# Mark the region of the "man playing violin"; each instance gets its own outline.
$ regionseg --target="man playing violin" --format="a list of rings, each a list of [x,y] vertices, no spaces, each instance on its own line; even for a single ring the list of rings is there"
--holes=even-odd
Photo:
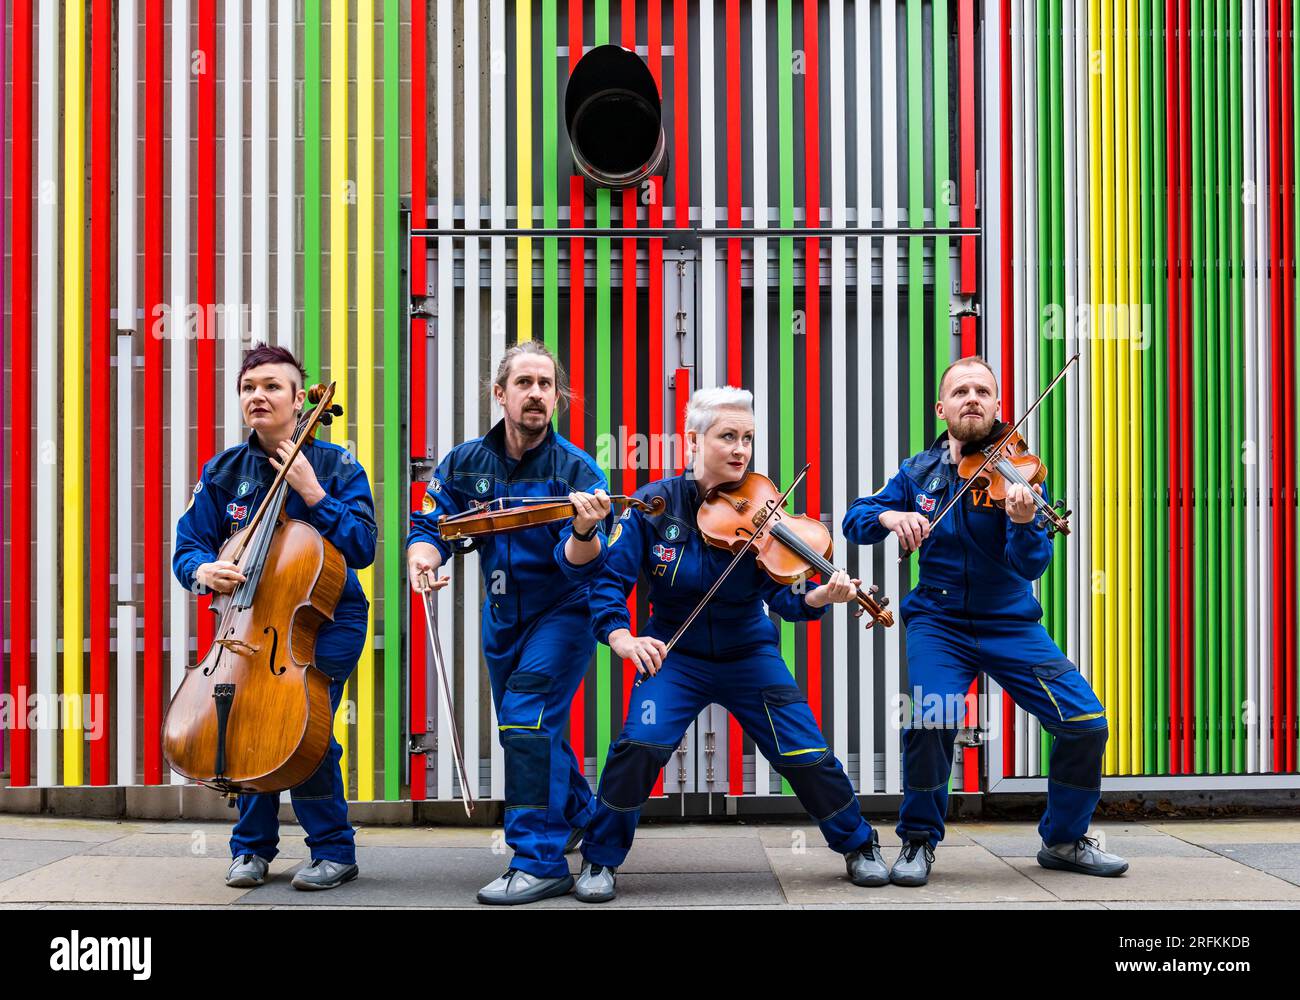
[[[249,524],[288,455],[305,399],[306,372],[293,353],[281,347],[259,345],[246,352],[237,380],[243,422],[252,432],[246,441],[219,454],[205,464],[190,505],[177,524],[173,569],[180,583],[197,593],[232,593],[245,578],[235,563],[219,560],[218,552],[229,537]],[[369,566],[375,558],[377,531],[368,476],[355,458],[342,447],[316,439],[302,448],[285,475],[289,488],[284,516],[309,523],[342,554],[348,566],[346,582],[332,619],[317,632],[315,666],[330,678],[331,711],[337,710],[345,683],[356,666],[367,635],[369,604],[354,570]],[[294,811],[305,832],[312,861],[296,873],[291,884],[301,890],[328,890],[357,877],[358,871],[340,764],[342,747],[332,739],[324,760],[310,778],[290,791]],[[246,888],[264,884],[270,862],[277,856],[279,793],[239,795],[239,816],[231,836],[232,861],[225,881],[229,887]]]
[[[907,459],[882,490],[851,505],[842,524],[848,541],[875,545],[893,533],[905,553],[920,549],[920,580],[900,605],[906,635],[913,715],[903,734],[903,799],[897,831],[903,846],[890,874],[894,885],[925,885],[937,846],[943,837],[955,736],[964,712],[965,695],[979,671],[984,670],[1052,735],[1046,811],[1038,827],[1043,845],[1036,858],[1044,868],[1115,877],[1128,869],[1127,861],[1104,851],[1086,832],[1100,797],[1101,768],[1108,731],[1104,709],[1091,687],[1040,624],[1042,613],[1031,586],[1049,566],[1053,545],[1028,487],[1011,485],[1002,511],[989,500],[986,491],[969,489],[933,531],[929,514],[941,509],[962,483],[956,471],[962,457],[1001,440],[1008,428],[995,419],[1001,403],[995,374],[983,359],[969,356],[950,365],[941,378],[936,414],[948,426],[930,448]],[[1032,489],[1050,504],[1044,485]]]
[[[413,514],[408,546],[408,568],[413,587],[420,592],[445,587],[450,578],[435,578],[437,569],[456,551],[438,532],[438,518],[470,511],[476,504],[503,498],[568,496],[577,513],[572,519],[482,538],[482,644],[497,715],[505,769],[505,839],[515,853],[506,872],[477,893],[480,903],[510,905],[527,903],[568,892],[574,884],[564,854],[575,847],[594,810],[590,787],[564,733],[574,694],[585,673],[595,647],[588,628],[587,581],[603,562],[607,545],[602,526],[611,509],[603,473],[592,458],[555,432],[551,422],[558,403],[569,398],[563,370],[540,341],[522,341],[503,355],[491,391],[504,416],[487,434],[456,446],[437,466],[420,512]]]
[[[652,518],[629,506],[615,526],[604,567],[591,586],[591,631],[618,657],[631,661],[642,678],[631,697],[625,727],[610,747],[598,790],[599,804],[581,846],[585,861],[575,892],[580,900],[600,903],[614,898],[616,873],[631,848],[641,809],[658,775],[698,713],[709,703],[719,703],[733,714],[818,823],[830,848],[846,856],[850,879],[863,886],[888,884],[888,874],[875,833],[862,817],[856,795],[780,654],[777,629],[767,614],[768,607],[789,622],[822,618],[830,604],[853,600],[856,582],[841,570],[821,586],[781,586],[760,569],[749,550],[670,652],[665,646],[732,561],[732,554],[707,546],[697,530],[697,512],[711,487],[744,479],[755,437],[751,392],[729,387],[699,390],[692,396],[684,422],[689,466],[684,474],[646,485],[635,494],[642,500],[664,497],[667,510]],[[626,598],[642,572],[648,580],[652,612],[641,635],[632,635]]]

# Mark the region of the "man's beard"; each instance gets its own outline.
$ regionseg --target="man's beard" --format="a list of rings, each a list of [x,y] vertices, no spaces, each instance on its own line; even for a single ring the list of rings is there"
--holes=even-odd
[[[996,415],[981,420],[977,423],[967,423],[965,413],[955,421],[949,423],[948,430],[950,436],[958,441],[965,442],[981,440],[989,435],[996,420]]]
[[[544,419],[537,427],[530,427],[526,421],[530,415],[536,414],[546,418],[546,411],[525,409],[521,412],[519,421],[513,421],[516,432],[523,436],[531,438],[539,437],[544,434],[550,422],[549,419]]]

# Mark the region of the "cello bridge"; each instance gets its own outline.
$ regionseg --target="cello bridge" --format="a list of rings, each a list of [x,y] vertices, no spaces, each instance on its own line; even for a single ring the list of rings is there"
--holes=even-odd
[[[251,645],[241,640],[232,638],[220,638],[214,641],[224,648],[236,654],[250,656],[257,654],[260,650],[260,646]]]

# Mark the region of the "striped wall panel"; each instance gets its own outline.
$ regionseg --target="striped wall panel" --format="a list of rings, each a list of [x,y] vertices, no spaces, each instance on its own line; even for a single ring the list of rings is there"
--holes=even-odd
[[[455,705],[439,705],[404,590],[401,534],[431,460],[497,419],[479,389],[511,342],[537,336],[560,352],[577,392],[558,428],[594,454],[622,491],[680,467],[670,442],[690,389],[726,380],[753,388],[759,405],[756,467],[783,481],[814,464],[794,503],[838,525],[845,508],[935,435],[931,396],[948,360],[978,350],[1002,372],[1005,413],[1016,413],[1075,351],[1081,364],[1029,427],[1076,524],[1039,588],[1047,626],[1105,699],[1112,729],[1105,770],[1115,777],[1296,772],[1296,86],[1293,0],[999,0],[797,0],[452,2],[163,0],[52,6],[6,0],[4,230],[6,649],[0,680],[12,704],[37,694],[43,714],[4,713],[3,762],[11,784],[169,783],[155,735],[171,690],[211,637],[206,610],[169,580],[170,529],[203,462],[240,433],[231,370],[250,335],[299,348],[314,379],[337,379],[348,415],[333,430],[371,473],[381,522],[380,560],[364,577],[374,610],[369,643],[336,721],[354,798],[458,798],[449,757],[434,748],[455,710],[479,796],[501,798],[504,776],[477,632],[477,565],[466,559],[441,617],[444,649],[455,650]],[[782,652],[862,793],[901,789],[895,698],[908,684],[903,630],[866,632],[839,611],[817,627],[782,626]],[[638,50],[660,83],[671,156],[666,175],[629,194],[592,191],[575,180],[560,111],[567,76],[583,50],[611,40]],[[656,792],[788,793],[726,714],[710,708],[695,723]],[[1051,747],[1035,722],[989,685],[983,722],[989,751],[964,746],[952,787],[1044,773]],[[574,704],[571,737],[594,781],[628,702],[632,671],[601,648]],[[837,540],[836,558],[899,601],[916,577],[890,544],[860,552]],[[436,319],[406,322],[405,289],[436,302]],[[683,251],[640,230],[706,230]],[[406,243],[405,225],[431,234]]]

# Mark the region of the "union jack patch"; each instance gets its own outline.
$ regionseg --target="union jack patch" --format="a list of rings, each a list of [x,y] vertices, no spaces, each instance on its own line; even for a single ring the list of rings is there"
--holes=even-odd
[[[226,511],[233,521],[242,521],[247,517],[248,509],[247,505],[239,505],[233,502],[227,505]]]
[[[676,555],[676,547],[668,547],[661,544],[656,544],[652,549],[652,553],[658,558],[666,563],[674,560]]]
[[[917,504],[921,511],[928,514],[934,511],[937,505],[937,498],[927,496],[924,494],[918,494],[917,499]]]

